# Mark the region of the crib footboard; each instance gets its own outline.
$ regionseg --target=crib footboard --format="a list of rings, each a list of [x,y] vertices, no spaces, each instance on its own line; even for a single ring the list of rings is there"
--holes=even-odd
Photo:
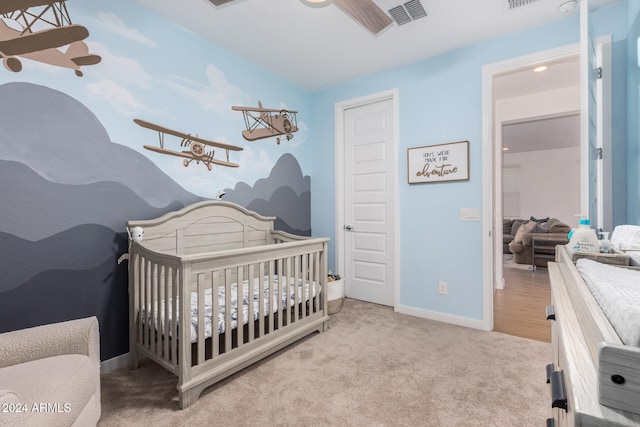
[[[326,281],[327,275],[327,251],[328,239],[307,238],[293,241],[277,240],[283,243],[193,255],[173,255],[150,250],[142,244],[133,244],[130,253],[130,338],[131,368],[137,368],[139,354],[147,356],[178,376],[179,406],[184,409],[197,400],[203,389],[309,334],[316,331],[323,332],[328,326]]]

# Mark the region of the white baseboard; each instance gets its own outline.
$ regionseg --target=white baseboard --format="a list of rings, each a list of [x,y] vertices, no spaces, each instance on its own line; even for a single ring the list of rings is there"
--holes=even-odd
[[[125,368],[129,366],[129,352],[126,353],[107,360],[101,362],[101,366],[100,370],[101,375],[104,375],[119,369]]]
[[[453,324],[460,326],[476,329],[485,330],[484,326],[484,322],[480,320],[457,316],[411,307],[399,305],[397,311],[400,313],[436,321]]]

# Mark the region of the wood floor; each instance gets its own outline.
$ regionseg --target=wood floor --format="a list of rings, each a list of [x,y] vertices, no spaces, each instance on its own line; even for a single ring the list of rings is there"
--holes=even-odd
[[[545,307],[551,303],[551,296],[548,272],[546,268],[538,268],[534,271],[511,268],[504,268],[505,287],[501,290],[494,290],[494,331],[545,342],[551,342],[551,322],[546,319]]]

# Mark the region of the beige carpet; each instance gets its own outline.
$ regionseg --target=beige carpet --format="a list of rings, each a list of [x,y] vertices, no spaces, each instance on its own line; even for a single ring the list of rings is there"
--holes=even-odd
[[[341,312],[331,316],[331,328],[327,333],[313,335],[216,385],[205,390],[198,401],[186,410],[179,411],[177,402],[176,377],[148,360],[137,372],[124,369],[102,376],[102,417],[99,426],[252,426],[311,426],[326,425],[351,426],[540,426],[550,415],[550,394],[545,376],[545,365],[551,361],[551,344],[492,332],[484,332],[395,313],[390,308],[347,299]]]

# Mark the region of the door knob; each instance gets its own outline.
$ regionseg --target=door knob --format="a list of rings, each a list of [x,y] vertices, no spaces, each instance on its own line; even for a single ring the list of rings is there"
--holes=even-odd
[[[354,228],[350,225],[345,225],[344,228],[347,231],[354,231]]]

